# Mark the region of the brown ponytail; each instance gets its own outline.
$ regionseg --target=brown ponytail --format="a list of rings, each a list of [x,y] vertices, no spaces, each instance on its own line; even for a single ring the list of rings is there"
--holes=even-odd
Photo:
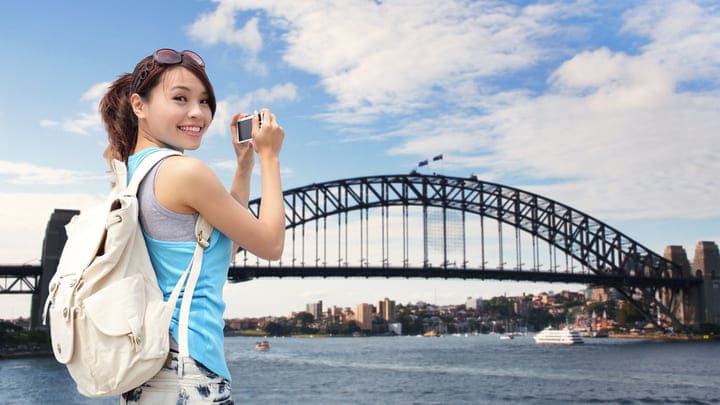
[[[137,118],[131,107],[130,100],[130,89],[132,78],[132,74],[123,74],[111,85],[108,91],[100,102],[99,108],[102,119],[105,125],[110,145],[109,152],[111,157],[126,162],[128,158],[132,153],[136,144],[138,127]]]

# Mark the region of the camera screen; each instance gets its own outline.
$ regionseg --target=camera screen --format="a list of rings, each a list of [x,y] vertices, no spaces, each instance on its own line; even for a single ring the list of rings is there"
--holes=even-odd
[[[237,134],[239,143],[250,141],[252,138],[252,116],[250,116],[237,121]]]

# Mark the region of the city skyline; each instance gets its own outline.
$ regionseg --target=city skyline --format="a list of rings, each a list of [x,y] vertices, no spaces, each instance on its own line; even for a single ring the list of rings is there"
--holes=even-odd
[[[691,260],[697,241],[720,241],[720,207],[717,203],[720,144],[716,141],[720,118],[720,10],[714,2],[703,0],[616,2],[576,0],[538,1],[411,1],[407,0],[298,2],[294,1],[209,0],[106,3],[82,0],[69,5],[53,1],[33,0],[6,4],[0,17],[1,51],[13,59],[0,68],[5,81],[0,110],[0,139],[0,264],[39,264],[45,227],[54,208],[84,209],[105,198],[110,184],[102,154],[107,141],[96,107],[108,84],[157,48],[193,49],[203,56],[218,99],[218,111],[199,150],[187,153],[208,163],[228,187],[235,169],[228,125],[232,112],[271,107],[287,133],[281,159],[284,190],[337,179],[418,171],[466,178],[470,176],[530,191],[573,207],[607,223],[661,255],[667,245],[683,246]],[[511,295],[575,287],[563,284],[413,279],[261,279],[226,286],[227,317],[281,313],[319,298],[326,302],[375,301],[393,293],[398,302],[425,300],[446,303],[474,295]],[[30,296],[0,295],[0,318],[29,315]],[[250,198],[259,196],[259,174],[256,168]]]
[[[371,302],[357,302],[356,304],[347,306],[340,306],[320,300],[306,303],[304,310],[293,310],[287,314],[247,317],[248,318],[284,317],[291,318],[295,315],[304,312],[310,313],[316,319],[318,319],[317,314],[325,314],[335,309],[339,309],[343,311],[350,310],[355,314],[359,311],[360,307],[366,305],[375,310],[373,313],[382,313],[381,318],[387,321],[390,318],[389,313],[396,309],[397,305],[406,306],[417,306],[422,304],[439,308],[446,307],[453,307],[461,305],[467,305],[471,300],[476,309],[479,301],[486,301],[501,297],[512,299],[531,297],[536,298],[544,296],[550,296],[561,295],[565,293],[574,294],[580,294],[587,296],[587,290],[590,287],[576,291],[566,290],[556,292],[552,290],[548,291],[544,291],[537,294],[504,295],[485,298],[481,296],[469,296],[465,298],[463,302],[452,303],[441,305],[419,300],[421,301],[402,303],[388,297],[376,301],[377,305]],[[391,302],[391,309],[385,310],[384,302]],[[318,307],[323,309],[317,313]],[[244,318],[232,318],[235,319],[246,319]],[[607,292],[603,294],[607,297]]]

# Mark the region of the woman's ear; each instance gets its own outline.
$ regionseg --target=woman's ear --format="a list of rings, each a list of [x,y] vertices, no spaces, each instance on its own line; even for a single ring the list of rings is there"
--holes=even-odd
[[[133,93],[130,98],[130,102],[132,109],[134,113],[137,117],[139,119],[144,118],[144,103],[142,99],[139,94],[135,93]]]

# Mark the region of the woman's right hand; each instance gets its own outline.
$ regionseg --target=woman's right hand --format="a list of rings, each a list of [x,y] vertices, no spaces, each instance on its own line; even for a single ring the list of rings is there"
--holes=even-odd
[[[275,115],[269,109],[265,108],[260,111],[262,118],[262,123],[260,124],[256,115],[253,119],[253,139],[252,143],[254,148],[260,159],[269,157],[270,158],[279,156],[284,138],[284,131],[282,127],[278,125]]]

